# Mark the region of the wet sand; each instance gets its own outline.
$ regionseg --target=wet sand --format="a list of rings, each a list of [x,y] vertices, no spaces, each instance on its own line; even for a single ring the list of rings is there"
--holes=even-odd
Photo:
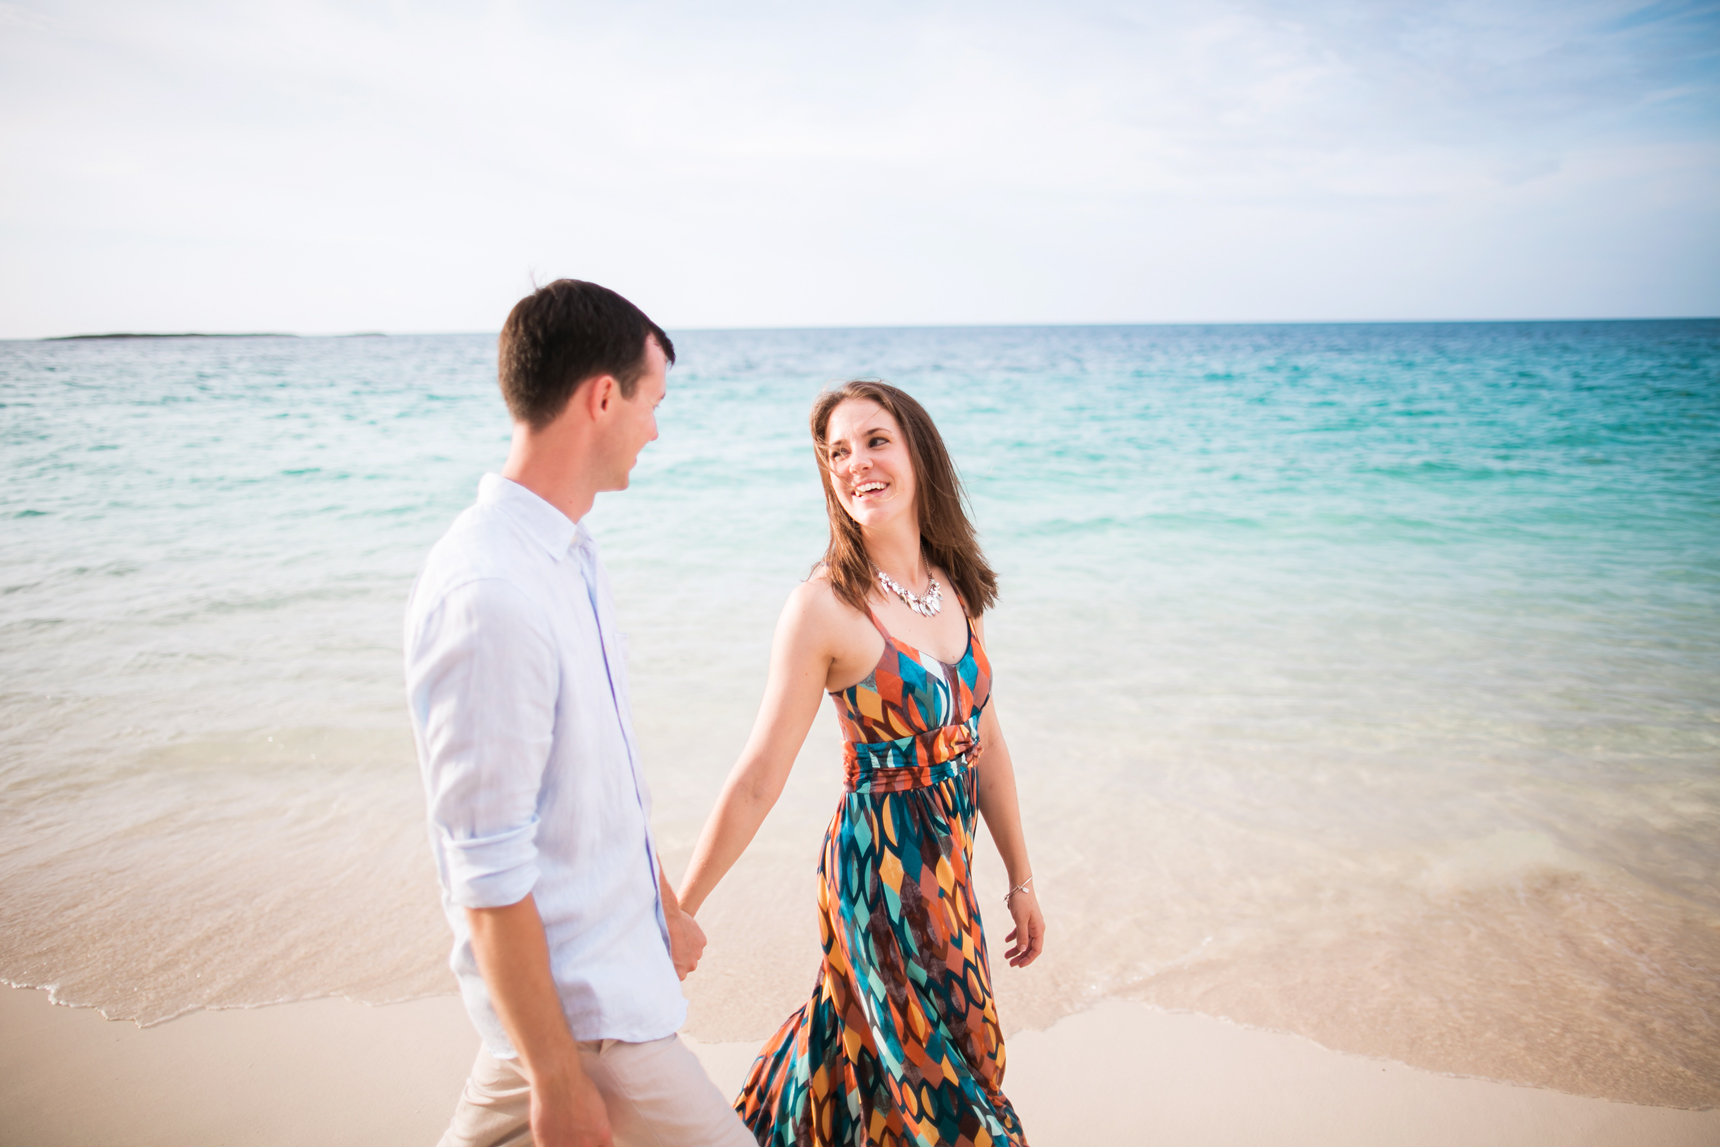
[[[457,998],[447,996],[377,1007],[330,999],[253,1009],[198,1012],[144,1030],[88,1010],[52,1006],[42,990],[0,990],[0,1146],[129,1147],[244,1144],[259,1147],[432,1145],[442,1133],[477,1044]],[[1720,1110],[1693,1111],[1629,1105],[1422,1071],[1399,1064],[1331,1052],[1297,1036],[1242,1028],[1207,1016],[1162,1012],[1135,1003],[1107,1002],[1040,1032],[1020,1032],[1010,1040],[1007,1087],[1035,1147],[1164,1143],[1195,1147],[1268,1143],[1301,1147],[1592,1145],[1698,1147],[1720,1142]],[[725,1092],[737,1087],[759,1044],[690,1042]]]

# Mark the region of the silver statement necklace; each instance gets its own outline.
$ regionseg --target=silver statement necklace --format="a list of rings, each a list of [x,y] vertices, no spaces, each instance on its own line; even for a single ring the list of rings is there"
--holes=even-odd
[[[900,597],[907,606],[918,615],[929,618],[935,616],[940,612],[942,603],[941,589],[937,580],[928,572],[928,587],[924,595],[916,595],[907,590],[879,568],[877,575],[884,588]]]

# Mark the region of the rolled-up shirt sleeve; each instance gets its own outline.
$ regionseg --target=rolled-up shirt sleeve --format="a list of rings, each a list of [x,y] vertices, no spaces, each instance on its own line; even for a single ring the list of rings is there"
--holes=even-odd
[[[538,876],[536,837],[541,780],[551,747],[559,682],[559,663],[545,617],[521,590],[500,579],[479,579],[453,587],[423,617],[408,642],[407,675],[409,701],[421,743],[429,818],[440,845],[447,894],[455,905],[471,908],[502,907],[518,902],[532,891]]]

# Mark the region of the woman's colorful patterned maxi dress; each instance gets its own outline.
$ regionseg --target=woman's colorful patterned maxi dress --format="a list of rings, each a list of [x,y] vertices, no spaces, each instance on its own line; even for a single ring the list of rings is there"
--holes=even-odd
[[[967,648],[960,662],[947,666],[892,638],[873,615],[886,647],[872,675],[833,697],[846,741],[846,793],[827,833],[819,871],[819,910],[824,957],[811,998],[770,1040],[753,1066],[735,1107],[761,1143],[770,1147],[933,1147],[1026,1147],[1019,1121],[1000,1088],[1006,1061],[970,866],[977,802],[975,773],[980,715],[990,696],[990,666],[969,618]]]

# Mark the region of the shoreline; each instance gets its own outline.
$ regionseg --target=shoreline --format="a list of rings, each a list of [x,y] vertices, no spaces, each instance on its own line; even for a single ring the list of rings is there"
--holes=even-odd
[[[456,995],[373,1006],[332,998],[241,1009],[198,1011],[149,1027],[104,1019],[95,1010],[51,1004],[45,989],[12,988],[0,993],[0,1147],[147,1147],[151,1145],[432,1144],[442,1133],[478,1044]],[[1697,1147],[1720,1140],[1720,1111],[1639,1106],[1420,1070],[1400,1064],[1329,1051],[1300,1036],[1248,1028],[1196,1013],[1161,1011],[1139,1003],[1108,999],[1043,1031],[1023,1031],[1010,1038],[1006,1089],[1036,1147],[1173,1142],[1196,1147],[1268,1142],[1296,1147],[1495,1145],[1574,1143],[1610,1147],[1652,1142],[1668,1147]],[[760,1045],[757,1041],[706,1044],[684,1036],[725,1094],[736,1090]]]

